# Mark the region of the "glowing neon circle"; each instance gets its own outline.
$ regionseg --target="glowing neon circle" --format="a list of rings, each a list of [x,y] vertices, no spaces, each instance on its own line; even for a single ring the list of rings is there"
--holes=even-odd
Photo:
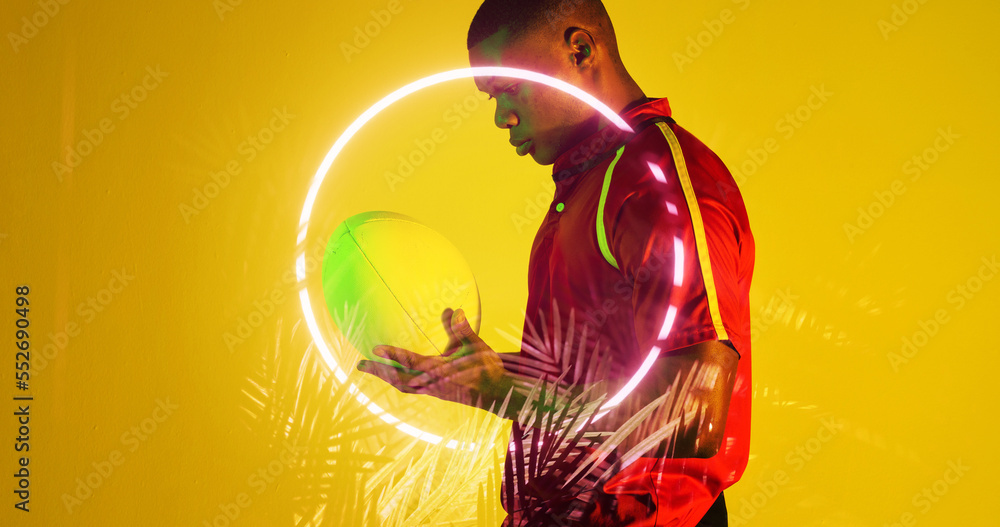
[[[563,81],[543,74],[522,69],[503,67],[475,67],[448,71],[430,76],[407,85],[388,95],[368,109],[351,124],[337,140],[325,157],[313,179],[302,210],[296,245],[301,246],[306,239],[309,221],[316,197],[322,184],[334,161],[352,137],[369,121],[392,104],[422,89],[448,81],[474,77],[508,77],[537,82],[562,91],[585,102],[626,133],[634,131],[620,116],[599,100],[581,89]],[[307,325],[319,352],[340,382],[346,382],[347,375],[337,362],[321,334],[311,306],[309,295],[304,283],[306,277],[305,248],[301,248],[296,258],[296,268],[297,280],[302,286],[300,298]],[[374,414],[389,424],[396,424],[397,429],[433,444],[439,444],[442,438],[404,423],[378,406],[360,391],[355,384],[350,384],[349,391]],[[634,386],[650,366],[644,365],[629,384]],[[614,404],[605,404],[603,408],[614,406],[625,396],[624,390],[613,399]],[[446,446],[453,449],[459,447],[458,442],[452,439]],[[476,448],[474,443],[468,449]],[[646,363],[652,363],[649,357]]]

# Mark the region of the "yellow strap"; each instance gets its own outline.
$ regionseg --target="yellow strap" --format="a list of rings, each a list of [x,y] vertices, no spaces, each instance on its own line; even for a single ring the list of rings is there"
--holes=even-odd
[[[697,252],[702,273],[705,284],[710,314],[719,340],[729,340],[728,334],[723,326],[711,264],[706,234],[700,210],[680,144],[673,131],[666,123],[658,122],[657,124],[670,146],[679,179],[691,217],[696,242]]]

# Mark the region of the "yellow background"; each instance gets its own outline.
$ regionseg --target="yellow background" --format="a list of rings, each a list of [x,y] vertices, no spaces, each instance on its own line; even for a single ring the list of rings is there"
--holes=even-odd
[[[0,160],[1,343],[0,389],[0,525],[220,525],[241,492],[251,498],[232,525],[355,525],[365,508],[412,510],[390,496],[353,498],[352,456],[375,466],[448,457],[390,428],[346,446],[340,432],[371,416],[345,396],[316,369],[313,350],[292,279],[299,217],[309,183],[330,145],[357,116],[385,94],[425,75],[467,66],[464,35],[479,2],[401,0],[387,18],[388,1],[271,3],[245,1],[65,3],[5,2],[0,13]],[[677,121],[713,148],[738,176],[758,248],[751,301],[755,321],[752,459],[742,480],[726,493],[732,525],[992,525],[993,474],[1000,466],[993,441],[997,346],[992,336],[1000,303],[1000,280],[976,282],[975,275],[1000,250],[995,149],[998,129],[998,3],[965,1],[711,2],[608,2],[626,65],[649,96],[668,96]],[[477,276],[483,301],[483,337],[505,352],[512,346],[497,330],[519,335],[528,250],[540,216],[529,202],[551,196],[550,169],[515,156],[482,97],[466,79],[421,92],[384,112],[355,138],[322,187],[307,243],[323,241],[345,217],[368,209],[392,210],[417,217],[455,241]],[[31,394],[30,513],[15,510],[14,396]],[[14,287],[29,285],[33,373],[27,393],[14,388]],[[391,186],[384,176],[440,127],[446,137],[409,176]],[[109,130],[72,171],[58,177],[52,166],[95,134],[103,122]],[[228,165],[235,174],[203,208],[195,200]],[[98,485],[76,505],[65,501],[89,475]],[[259,323],[242,342],[226,341],[251,314]],[[479,469],[455,485],[473,493],[486,478]],[[289,438],[306,452],[274,465]],[[923,333],[925,345],[902,356],[903,339]],[[861,233],[844,231],[859,222],[859,207],[875,215]],[[935,160],[914,181],[913,155]],[[801,126],[788,131],[786,114],[798,112]],[[110,475],[92,477],[118,452]],[[133,91],[144,99],[129,106],[121,96]],[[958,302],[958,286],[977,289]],[[253,479],[270,466],[272,479]],[[460,118],[455,103],[473,109]],[[258,135],[261,149],[243,142]]]

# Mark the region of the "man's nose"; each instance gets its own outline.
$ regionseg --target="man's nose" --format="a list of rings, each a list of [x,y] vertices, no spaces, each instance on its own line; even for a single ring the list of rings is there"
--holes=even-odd
[[[495,122],[496,126],[502,129],[511,128],[517,125],[519,122],[516,112],[510,107],[499,102],[498,101],[495,113]]]

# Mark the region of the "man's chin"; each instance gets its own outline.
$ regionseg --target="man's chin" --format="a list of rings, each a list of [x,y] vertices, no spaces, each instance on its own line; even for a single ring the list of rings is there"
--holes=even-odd
[[[528,155],[538,164],[544,166],[550,165],[554,164],[555,160],[554,156],[548,153],[544,152],[539,153],[533,148]]]

